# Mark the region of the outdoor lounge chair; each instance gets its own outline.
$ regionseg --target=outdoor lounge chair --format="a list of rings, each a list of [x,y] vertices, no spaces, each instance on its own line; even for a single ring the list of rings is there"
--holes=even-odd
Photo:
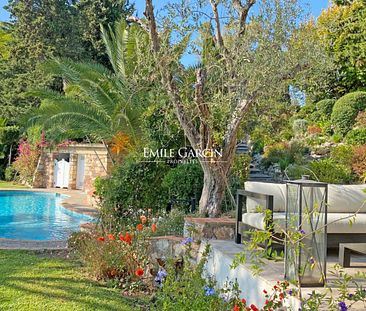
[[[262,230],[269,226],[273,227],[274,233],[278,233],[285,228],[286,184],[249,181],[245,183],[245,190],[238,190],[237,197],[238,210],[237,211],[237,231],[236,242],[240,243],[241,237],[241,233],[251,228]],[[327,232],[328,247],[334,248],[338,248],[339,243],[360,242],[366,242],[366,193],[362,191],[366,189],[366,185],[336,185],[330,184],[328,188],[328,206],[327,219],[328,223]],[[265,219],[263,210],[270,210],[271,217]],[[352,217],[356,211],[356,215]],[[349,220],[352,219],[352,224]],[[273,226],[270,225],[273,221]]]

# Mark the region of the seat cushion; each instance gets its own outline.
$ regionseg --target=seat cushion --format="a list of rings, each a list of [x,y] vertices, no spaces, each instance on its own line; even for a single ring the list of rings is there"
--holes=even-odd
[[[244,213],[242,216],[242,222],[252,227],[260,230],[264,230],[265,229],[264,216],[262,213]],[[281,227],[283,231],[284,229],[285,231],[285,223],[286,217],[284,212],[282,213],[273,213],[274,228],[277,233],[281,232]]]
[[[328,213],[353,213],[360,210],[360,212],[366,213],[366,204],[363,203],[366,201],[366,193],[362,190],[366,189],[366,185],[337,185],[330,184],[328,187]]]
[[[327,229],[328,233],[345,233],[349,234],[358,233],[366,233],[366,214],[363,213],[357,214],[355,218],[349,218],[354,214],[346,213],[328,213],[327,218],[328,225]],[[350,223],[350,219],[354,220],[352,226]],[[345,217],[349,217],[347,218],[345,220]]]
[[[274,212],[285,212],[286,204],[286,184],[273,183],[261,182],[255,182],[249,181],[245,183],[245,190],[258,193],[266,194],[274,196]],[[258,206],[264,207],[265,205],[264,200],[260,200],[252,198],[247,198],[247,212],[251,213],[255,212]]]
[[[327,229],[328,233],[341,233],[349,234],[366,233],[366,214],[359,214],[355,217],[352,225],[350,225],[350,218],[354,214],[338,213],[331,213],[327,215],[328,224]],[[264,215],[261,213],[244,213],[242,216],[242,222],[252,227],[260,230],[264,230]],[[285,213],[273,213],[274,226],[275,232],[279,233],[281,230],[285,230],[285,226],[286,218]]]

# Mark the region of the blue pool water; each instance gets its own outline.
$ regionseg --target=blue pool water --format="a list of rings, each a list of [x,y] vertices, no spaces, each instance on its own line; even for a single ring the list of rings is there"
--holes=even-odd
[[[69,211],[61,206],[61,201],[66,197],[59,194],[51,193],[45,193],[22,191],[0,191],[0,238],[16,239],[23,240],[66,240],[71,233],[75,231],[79,231],[80,224],[87,222],[93,221],[92,217]]]

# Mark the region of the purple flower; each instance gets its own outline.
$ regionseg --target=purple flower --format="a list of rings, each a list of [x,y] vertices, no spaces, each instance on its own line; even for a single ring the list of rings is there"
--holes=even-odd
[[[158,276],[161,280],[162,279],[166,278],[167,274],[167,273],[164,269],[160,269],[157,274],[157,278]]]
[[[300,233],[304,235],[307,233],[302,229],[298,231],[300,232]]]
[[[353,294],[351,292],[348,296],[349,299],[352,299],[353,298]]]
[[[189,237],[187,238],[185,238],[181,243],[181,245],[185,245],[189,244],[193,242],[193,238]]]
[[[288,292],[288,293],[291,297],[293,293],[293,290],[291,288]]]
[[[310,257],[309,261],[312,266],[315,262],[314,258],[312,257]]]
[[[339,306],[341,311],[347,311],[348,309],[346,304],[344,304],[346,303],[342,301],[338,303]]]
[[[214,288],[208,287],[210,286],[205,285],[204,287],[205,295],[207,296],[211,296],[215,294],[215,292]]]

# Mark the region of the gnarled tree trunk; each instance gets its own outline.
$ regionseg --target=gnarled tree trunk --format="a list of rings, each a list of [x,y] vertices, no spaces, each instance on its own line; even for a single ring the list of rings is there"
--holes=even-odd
[[[222,169],[220,164],[214,164],[212,165],[203,165],[204,179],[204,183],[201,196],[199,203],[199,210],[200,214],[207,216],[214,217],[218,217],[221,213],[221,206],[223,198],[225,193],[226,185],[226,178],[228,177],[222,175]]]

